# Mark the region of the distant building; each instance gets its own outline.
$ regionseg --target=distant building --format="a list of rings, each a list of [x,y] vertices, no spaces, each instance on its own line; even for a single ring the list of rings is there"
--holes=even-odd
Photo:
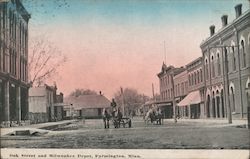
[[[168,66],[168,67],[163,63],[161,71],[157,76],[158,76],[160,84],[160,95],[161,99],[153,103],[160,107],[165,118],[172,118],[173,116],[173,100],[174,96],[173,91],[174,84],[172,80],[173,77],[174,79],[174,76],[186,70],[182,67],[180,68],[176,68],[172,66]]]
[[[204,41],[200,45],[202,52],[204,66],[205,84],[205,96],[206,100],[205,105],[205,113],[207,118],[224,118],[228,116],[228,113],[232,113],[233,118],[247,118],[247,99],[246,88],[249,88],[250,84],[250,8],[242,14],[242,5],[240,4],[235,7],[236,18],[230,23],[228,23],[228,16],[224,14],[221,18],[222,22],[222,26],[216,34],[214,25],[210,26],[210,36]]]
[[[29,111],[31,123],[38,123],[42,122],[55,121],[56,119],[55,114],[55,110],[54,103],[56,102],[55,100],[56,98],[55,97],[57,88],[53,86],[43,85],[45,86],[35,87],[31,87],[29,91]]]
[[[185,115],[189,117],[190,118],[204,118],[205,111],[204,100],[205,100],[204,97],[205,90],[204,85],[204,79],[203,62],[202,57],[199,57],[188,64],[186,65],[188,81],[188,93],[186,97],[177,104],[178,107],[185,107],[185,110],[187,110]]]
[[[176,103],[178,103],[184,99],[188,93],[188,73],[186,69],[184,71],[178,74],[173,77],[174,82],[175,94],[175,99]],[[176,107],[176,112],[178,117],[187,117],[188,115],[188,108],[186,107]]]
[[[29,87],[28,80],[28,71],[27,67],[28,59],[28,23],[30,18],[30,14],[26,10],[22,4],[20,0],[11,0],[7,1],[0,2],[0,67],[0,118],[1,126],[5,127],[23,124],[28,121],[28,91]]]
[[[110,108],[110,104],[111,102],[104,96],[100,94],[98,95],[82,95],[75,97],[77,96],[70,96],[66,98],[65,99],[65,103],[72,104],[74,108],[75,111],[76,109],[78,113],[77,116],[87,118],[99,118],[102,116],[102,112],[103,108]]]

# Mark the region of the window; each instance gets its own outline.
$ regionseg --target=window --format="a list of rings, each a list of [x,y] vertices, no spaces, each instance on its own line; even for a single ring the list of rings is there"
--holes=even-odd
[[[203,72],[201,68],[200,73],[200,80],[202,83],[203,79]]]
[[[194,83],[195,85],[197,81],[196,80],[196,72],[194,72]]]
[[[178,96],[180,93],[180,85],[179,83],[177,89],[178,87]]]
[[[243,62],[242,65],[244,67],[246,67],[246,59],[245,46],[243,39],[241,42],[241,46],[242,58],[243,58],[242,61]]]
[[[201,82],[200,81],[200,74],[198,70],[197,72],[197,83]]]
[[[191,84],[191,77],[189,73],[188,77],[189,83],[189,87]]]
[[[207,68],[205,68],[206,76],[207,81],[209,78],[209,73],[208,66],[208,62],[206,58],[206,62],[204,63],[206,63],[205,67]]]
[[[211,61],[212,59],[211,63],[212,71],[212,77],[215,77],[215,73],[214,62],[214,57],[212,55]]]
[[[195,84],[194,83],[194,78],[192,73],[191,75],[191,85]]]
[[[217,69],[218,73],[218,77],[219,76],[221,75],[221,71],[220,58],[219,54],[217,54],[217,65],[218,69],[217,67],[218,71]]]
[[[235,71],[236,69],[236,63],[235,50],[233,45],[232,48],[232,70]]]

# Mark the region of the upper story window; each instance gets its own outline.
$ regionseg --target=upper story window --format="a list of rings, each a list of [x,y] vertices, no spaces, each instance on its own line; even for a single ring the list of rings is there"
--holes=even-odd
[[[211,63],[212,71],[212,77],[215,77],[215,72],[214,61],[214,57],[212,55],[211,59]]]
[[[191,78],[190,74],[188,75],[189,85],[191,85]]]
[[[246,59],[245,46],[243,39],[241,42],[241,46],[242,58],[242,66],[245,67],[246,67]]]
[[[196,76],[196,72],[194,72],[194,84],[198,83],[197,82],[196,78],[198,78]]]
[[[191,75],[191,85],[195,84],[194,83],[194,78],[192,73]]]
[[[197,72],[197,83],[201,82],[200,81],[200,74],[198,70]]]
[[[220,57],[218,53],[217,56],[217,70],[218,68],[217,73],[218,71],[218,76],[222,75],[221,74],[221,70]]]
[[[205,65],[205,69],[206,79],[208,80],[209,79],[209,75],[208,64],[208,60],[206,58]]]
[[[236,69],[236,63],[235,50],[234,46],[232,46],[232,70],[235,71]]]
[[[203,72],[201,68],[200,71],[200,81],[203,82]]]

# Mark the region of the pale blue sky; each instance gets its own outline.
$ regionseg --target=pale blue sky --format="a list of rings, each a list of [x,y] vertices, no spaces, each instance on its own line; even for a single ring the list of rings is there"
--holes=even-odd
[[[248,0],[23,0],[24,5],[31,14],[31,19],[29,24],[30,32],[30,38],[45,34],[62,52],[68,56],[69,60],[64,67],[59,69],[59,77],[55,77],[59,89],[67,94],[76,88],[86,88],[93,89],[97,91],[102,90],[108,97],[112,97],[113,93],[121,86],[126,87],[132,87],[147,95],[151,95],[151,83],[155,84],[156,92],[158,92],[158,79],[156,75],[160,70],[164,57],[164,48],[163,44],[166,40],[167,64],[170,65],[182,66],[201,56],[200,43],[209,36],[209,26],[213,24],[216,26],[216,31],[221,28],[221,16],[226,13],[229,17],[229,24],[235,17],[235,11],[234,6],[240,3],[243,4],[243,12],[250,8]]]

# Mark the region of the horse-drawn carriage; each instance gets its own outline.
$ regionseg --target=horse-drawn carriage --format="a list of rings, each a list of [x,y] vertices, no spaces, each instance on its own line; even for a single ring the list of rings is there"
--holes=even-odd
[[[150,121],[152,124],[162,125],[163,123],[163,116],[161,112],[160,108],[151,108],[146,114],[145,118],[145,122],[147,125]]]
[[[112,122],[114,126],[114,128],[120,128],[121,126],[125,128],[126,127],[132,128],[130,127],[132,127],[132,123],[131,119],[127,117],[123,117],[123,116],[119,109],[111,109],[112,113],[110,113],[107,109],[103,109],[103,114],[104,128],[109,128],[109,121],[113,121]]]

